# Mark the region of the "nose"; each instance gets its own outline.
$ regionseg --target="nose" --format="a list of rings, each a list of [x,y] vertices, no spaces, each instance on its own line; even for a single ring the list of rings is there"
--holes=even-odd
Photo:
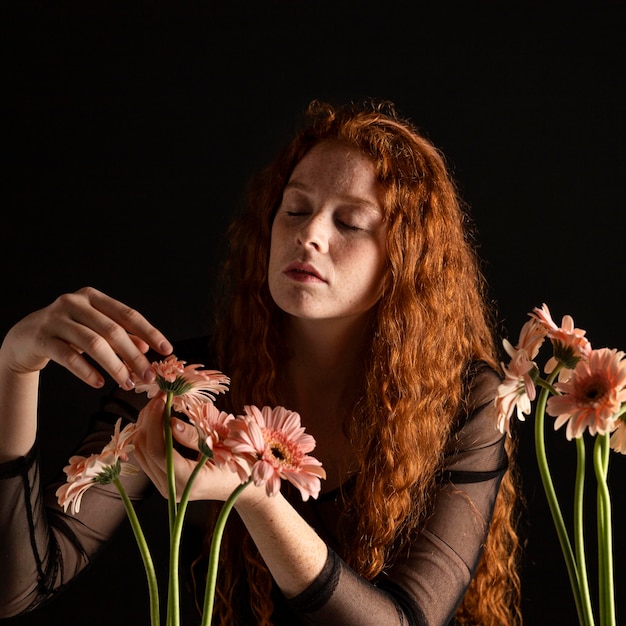
[[[297,244],[306,247],[311,247],[320,252],[327,252],[331,233],[327,218],[321,214],[312,214],[302,225],[296,235]]]

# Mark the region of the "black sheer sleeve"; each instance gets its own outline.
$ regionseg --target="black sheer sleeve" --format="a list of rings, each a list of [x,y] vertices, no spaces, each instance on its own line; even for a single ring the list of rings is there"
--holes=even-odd
[[[313,585],[302,594],[287,602],[302,624],[332,626],[393,626],[441,626],[451,623],[480,560],[500,483],[507,466],[503,435],[497,430],[492,403],[499,380],[494,372],[484,369],[475,378],[467,413],[461,417],[460,427],[452,442],[438,489],[434,509],[423,530],[415,535],[404,558],[391,564],[373,584],[362,579],[331,551],[325,568]]]
[[[78,514],[65,513],[58,503],[55,493],[61,482],[56,482],[42,487],[37,443],[28,455],[0,465],[0,618],[16,615],[34,609],[63,589],[76,575],[87,567],[103,546],[128,519],[122,502],[115,485],[94,485],[85,492]],[[110,441],[115,423],[120,416],[126,421],[135,421],[140,410],[147,401],[146,395],[116,389],[103,399],[100,410],[92,417],[87,434],[74,454],[85,456],[99,452]],[[155,490],[143,471],[134,475],[120,477],[132,502],[138,503]],[[191,362],[207,362],[207,338],[199,338],[177,343],[176,350]],[[50,411],[49,407],[42,406],[41,411],[45,418]]]
[[[422,532],[415,534],[402,558],[388,565],[376,581],[369,582],[357,575],[341,557],[345,549],[336,530],[341,514],[341,498],[294,499],[293,503],[329,545],[327,564],[317,580],[298,597],[281,602],[289,616],[284,621],[278,614],[276,624],[291,624],[335,626],[442,626],[450,622],[469,584],[480,558],[501,479],[506,467],[503,436],[497,431],[492,402],[499,379],[492,371],[484,370],[475,377],[469,403],[450,446],[432,512]],[[127,518],[115,486],[94,485],[85,493],[79,514],[64,513],[57,503],[55,493],[58,483],[42,489],[36,446],[27,456],[0,466],[0,617],[16,615],[33,609],[52,597],[84,569]],[[118,416],[133,421],[146,400],[143,394],[120,392],[105,400],[77,454],[86,455],[100,451],[109,441]],[[152,489],[149,479],[141,473],[123,478],[128,493],[133,501],[140,502]],[[205,355],[200,354],[189,361],[211,364]]]
[[[0,466],[0,566],[2,570],[0,590],[0,618],[32,610],[54,595],[86,567],[102,546],[127,518],[126,513],[116,488],[112,485],[93,485],[84,495],[80,510],[76,515],[64,511],[58,504],[55,493],[60,483],[54,483],[42,489],[37,445],[28,455]],[[110,440],[116,418],[135,419],[137,412],[130,403],[109,399],[94,419],[88,435],[74,454],[86,456],[92,453],[99,453]],[[133,476],[123,477],[123,482],[131,500],[140,501],[151,487],[143,472]],[[136,399],[129,396],[132,403]]]

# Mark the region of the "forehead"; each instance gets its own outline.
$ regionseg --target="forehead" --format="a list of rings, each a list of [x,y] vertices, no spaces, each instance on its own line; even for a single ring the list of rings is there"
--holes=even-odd
[[[295,166],[294,172],[303,166],[307,167],[322,166],[328,162],[332,162],[333,166],[340,165],[350,168],[363,168],[375,173],[374,163],[370,158],[356,147],[343,141],[332,139],[326,139],[314,145]]]
[[[380,190],[376,174],[375,164],[371,159],[356,148],[345,143],[335,140],[325,140],[313,146],[294,168],[286,188],[298,188],[311,191],[317,188],[335,189],[345,191],[357,192],[364,195],[378,197]]]

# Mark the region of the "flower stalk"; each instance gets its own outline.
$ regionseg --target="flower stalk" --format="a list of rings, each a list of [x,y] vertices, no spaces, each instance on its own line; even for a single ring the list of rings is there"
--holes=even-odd
[[[164,437],[168,508],[169,550],[166,626],[180,626],[179,554],[185,517],[193,486],[208,462],[219,469],[237,472],[240,482],[223,504],[215,526],[210,550],[202,622],[202,626],[210,624],[213,616],[220,547],[227,520],[238,496],[251,482],[264,487],[269,498],[279,492],[281,479],[287,479],[299,490],[304,500],[319,496],[320,480],[326,476],[320,462],[307,454],[316,446],[313,437],[305,433],[298,414],[283,408],[246,406],[243,415],[235,416],[219,411],[213,404],[215,394],[225,392],[230,379],[217,370],[201,370],[199,364],[187,366],[172,355],[163,361],[151,364],[157,378],[153,384],[134,379],[135,390],[163,400],[164,406],[160,425]],[[159,589],[153,561],[138,518],[119,476],[139,471],[127,459],[135,447],[133,441],[137,430],[151,426],[131,423],[121,430],[121,417],[117,423],[111,440],[100,453],[85,457],[73,456],[65,470],[68,481],[57,490],[57,497],[64,510],[70,508],[73,514],[78,513],[83,493],[93,485],[113,483],[119,492],[133,531],[145,567],[150,597],[150,626],[159,626]],[[171,425],[173,409],[182,413],[196,429],[198,459],[190,472],[179,502],[176,486],[174,438]]]
[[[581,626],[593,626],[594,624],[586,575],[582,575],[574,555],[553,481],[547,458],[544,427],[545,417],[545,409],[548,397],[548,387],[544,387],[541,391],[537,403],[535,417],[535,448],[539,471],[548,504],[563,555],[574,599],[579,620]],[[581,480],[580,471],[577,471],[575,485],[576,494],[581,492],[584,479],[584,473]],[[547,381],[549,385],[553,382],[557,372],[554,372]],[[582,543],[581,539],[577,543],[580,549]],[[581,527],[580,520],[578,526]]]
[[[246,482],[239,485],[225,502],[221,509],[216,522],[211,542],[208,570],[207,576],[202,619],[201,626],[209,626],[213,615],[215,595],[221,543],[227,520],[236,500],[240,494],[250,483],[252,479],[248,479]]]
[[[600,591],[599,602],[601,626],[616,626],[614,591],[613,568],[612,530],[611,509],[611,500],[607,483],[609,451],[609,435],[604,435],[597,438],[594,447],[594,466],[598,487],[597,516],[598,542],[599,582]]]
[[[167,613],[167,626],[179,626],[180,617],[179,598],[178,558],[179,550],[179,536],[177,539],[175,531],[178,511],[173,460],[173,440],[171,424],[171,412],[173,397],[173,392],[168,389],[163,415],[163,423],[166,457],[165,456],[168,492],[168,514],[170,541],[169,562],[168,590]]]
[[[146,574],[149,591],[150,607],[150,626],[159,626],[160,622],[159,609],[159,594],[156,574],[150,551],[147,543],[140,523],[134,508],[119,478],[115,478],[113,481],[121,496],[143,562]]]
[[[503,362],[504,379],[498,388],[495,400],[497,423],[501,432],[510,434],[510,421],[514,412],[521,422],[533,412],[534,401],[535,450],[540,476],[567,570],[580,626],[596,626],[588,578],[584,520],[586,464],[586,436],[595,436],[593,463],[597,487],[596,514],[598,553],[598,616],[600,626],[616,626],[615,597],[613,568],[612,521],[611,499],[608,487],[608,474],[610,449],[626,455],[626,424],[622,416],[626,411],[626,353],[606,348],[593,350],[582,329],[576,328],[571,316],[564,316],[559,327],[552,319],[546,304],[530,312],[531,319],[525,323],[515,346],[504,338],[503,345],[511,360],[506,366]],[[545,444],[545,414],[555,417],[554,430],[566,425],[566,437],[576,443],[576,469],[574,482],[573,549],[551,475]],[[535,360],[546,338],[552,343],[553,355],[543,366],[546,378],[540,377],[540,369]]]

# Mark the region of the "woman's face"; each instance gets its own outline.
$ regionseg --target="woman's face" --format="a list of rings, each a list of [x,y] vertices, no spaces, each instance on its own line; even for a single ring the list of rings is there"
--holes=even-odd
[[[272,226],[269,265],[269,289],[277,305],[288,314],[305,319],[327,320],[360,317],[374,305],[381,295],[386,255],[386,232],[381,205],[381,189],[376,179],[374,163],[357,150],[336,141],[325,141],[312,148],[296,166],[287,184]]]

